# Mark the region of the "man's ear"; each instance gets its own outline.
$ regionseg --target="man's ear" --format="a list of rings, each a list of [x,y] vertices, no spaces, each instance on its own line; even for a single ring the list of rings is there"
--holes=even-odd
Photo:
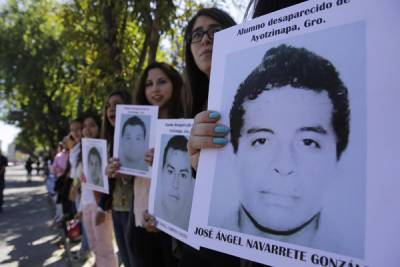
[[[239,164],[237,164],[238,156],[238,149],[235,154],[233,147],[233,146],[231,142],[229,142],[226,146],[230,153],[229,153],[231,156],[232,162],[231,166],[233,166],[233,172],[237,174],[240,169],[239,168]]]

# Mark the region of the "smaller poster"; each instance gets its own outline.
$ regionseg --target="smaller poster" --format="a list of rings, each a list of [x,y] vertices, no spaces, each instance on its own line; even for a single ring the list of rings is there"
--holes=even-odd
[[[109,194],[109,188],[108,179],[105,173],[105,169],[107,164],[107,145],[106,140],[100,139],[82,138],[82,157],[83,169],[86,179],[86,183],[81,184],[85,187],[97,191]]]
[[[154,157],[152,179],[150,190],[149,205],[149,212],[155,216],[157,220],[157,228],[163,231],[177,239],[194,247],[194,243],[188,243],[188,231],[195,180],[187,150],[187,145],[193,120],[183,119],[175,120],[159,120],[157,126],[157,133]]]
[[[151,170],[144,160],[144,154],[150,147],[154,147],[154,138],[156,123],[158,116],[158,106],[126,105],[117,105],[115,130],[114,135],[114,140],[113,157],[119,159],[121,166],[119,172],[125,174],[132,175],[136,175],[144,177],[151,177]]]

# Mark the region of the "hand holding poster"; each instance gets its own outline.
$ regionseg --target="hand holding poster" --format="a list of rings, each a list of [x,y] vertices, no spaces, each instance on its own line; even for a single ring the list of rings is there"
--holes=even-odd
[[[188,239],[187,234],[192,204],[193,192],[195,183],[189,158],[187,148],[188,137],[191,129],[193,120],[180,119],[174,120],[158,120],[156,144],[154,158],[152,180],[150,189],[149,206],[150,213],[154,215],[158,221],[157,226],[159,229],[180,240],[188,244]]]
[[[385,61],[375,56],[372,43],[378,46],[377,40],[387,40],[399,44],[398,35],[381,32],[398,22],[389,7],[382,8],[372,1],[309,1],[220,32],[215,35],[209,102],[209,109],[221,112],[221,122],[231,128],[230,143],[223,149],[202,151],[200,159],[189,232],[199,245],[274,266],[398,266],[399,261],[396,253],[387,254],[389,249],[400,242],[390,237],[393,232],[400,234],[394,221],[399,222],[399,216],[388,210],[377,209],[378,198],[386,198],[387,193],[379,184],[384,180],[397,188],[400,184],[394,176],[396,165],[391,157],[381,157],[388,154],[375,144],[382,142],[383,132],[371,134],[381,122],[375,118],[386,118],[394,114],[388,107],[399,112],[388,95],[400,95],[394,89],[399,80],[376,67],[393,63],[389,55],[398,54],[393,48],[380,51]],[[393,171],[376,174],[382,160]],[[390,241],[378,245],[371,237]],[[368,214],[372,213],[383,214],[384,221]],[[398,204],[399,197],[391,193],[391,200]],[[377,99],[377,90],[386,91]],[[377,81],[383,81],[385,87],[378,86]],[[380,231],[370,226],[375,222]],[[382,226],[386,226],[385,233],[382,237]],[[385,22],[376,18],[387,17]],[[397,132],[394,126],[389,132]]]
[[[105,140],[101,139],[82,138],[82,159],[84,174],[87,181],[81,185],[93,190],[105,193],[109,193],[109,188],[108,179],[105,173],[105,170],[107,162],[107,145]]]
[[[154,147],[154,131],[158,115],[158,106],[126,105],[117,105],[115,130],[114,137],[114,149],[113,154],[114,158],[118,158],[121,165],[119,172],[122,173],[132,175],[138,175],[144,177],[151,177],[150,167],[144,162],[144,154],[150,147]]]

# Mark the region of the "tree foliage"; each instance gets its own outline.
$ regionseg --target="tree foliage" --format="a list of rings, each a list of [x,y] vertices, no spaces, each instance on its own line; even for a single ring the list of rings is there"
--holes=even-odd
[[[0,9],[0,100],[4,102],[6,109],[0,115],[8,122],[20,127],[21,131],[17,139],[17,145],[27,151],[32,151],[34,147],[47,150],[55,146],[67,132],[69,119],[76,117],[81,111],[89,109],[100,111],[104,98],[111,90],[123,88],[133,92],[140,73],[146,65],[156,60],[168,61],[182,70],[183,52],[183,30],[190,18],[202,5],[195,0],[74,0],[67,1],[46,0],[9,0]],[[215,5],[224,1],[210,1]]]

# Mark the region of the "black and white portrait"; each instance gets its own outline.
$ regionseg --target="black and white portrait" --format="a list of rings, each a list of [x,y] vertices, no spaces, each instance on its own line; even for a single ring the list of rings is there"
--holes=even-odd
[[[152,174],[149,197],[149,212],[154,215],[157,221],[157,228],[165,232],[175,238],[191,246],[198,248],[198,246],[189,240],[188,230],[191,214],[195,181],[194,173],[193,173],[187,148],[189,135],[193,122],[191,119],[160,119],[157,123],[157,130]]]
[[[188,229],[193,193],[195,182],[192,172],[190,161],[188,154],[187,147],[188,138],[183,135],[162,135],[162,144],[163,150],[161,150],[160,159],[159,174],[157,190],[155,211],[155,215],[176,226],[187,231]]]
[[[99,149],[94,146],[89,149],[87,156],[88,169],[88,173],[86,176],[87,180],[92,184],[98,186],[103,187],[103,171],[104,167],[102,163],[101,152],[100,154]]]
[[[144,171],[148,171],[148,167],[144,161],[144,154],[148,148],[148,133],[149,117],[145,115],[140,116],[138,115],[134,115],[132,116],[128,114],[126,116],[125,113],[122,117],[122,122],[120,131],[119,153],[118,157],[122,166],[129,169],[136,169]]]
[[[102,139],[82,138],[82,155],[83,171],[85,178],[86,182],[81,185],[90,189],[104,193],[108,193],[109,186],[107,177],[105,171],[106,166],[107,162],[107,147],[106,140]]]
[[[212,182],[199,189],[198,198],[205,203],[197,205],[207,213],[197,217],[206,217],[208,226],[227,230],[226,233],[236,233],[244,239],[254,237],[316,249],[361,259],[364,258],[366,173],[366,113],[365,42],[365,25],[361,22],[291,38],[286,40],[256,46],[227,54],[224,66],[223,92],[217,97],[212,97],[211,108],[221,112],[221,123],[230,127],[229,143],[222,149],[205,153],[199,164],[198,178]],[[221,242],[209,247],[230,251],[227,245]],[[209,202],[205,201],[207,191],[211,191]],[[213,158],[215,152],[215,163],[210,162]]]
[[[156,122],[158,117],[158,106],[134,105],[117,105],[116,112],[116,122],[114,136],[113,157],[118,159],[121,165],[119,172],[122,173],[132,175],[139,175],[142,177],[151,177],[151,168],[144,162],[144,155],[149,148],[154,147]]]

